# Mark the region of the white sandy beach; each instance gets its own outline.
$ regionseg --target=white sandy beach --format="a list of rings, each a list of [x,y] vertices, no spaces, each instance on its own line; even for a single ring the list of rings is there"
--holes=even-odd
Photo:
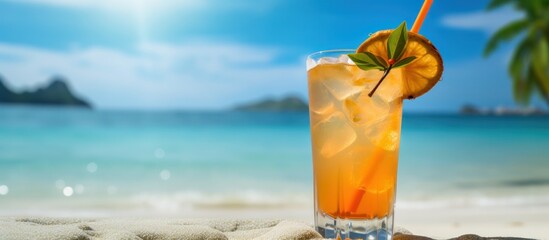
[[[546,227],[549,226],[549,206],[539,206],[523,207],[485,207],[467,208],[416,210],[396,210],[395,224],[405,228],[414,234],[427,236],[438,239],[445,239],[465,234],[475,234],[487,237],[517,237],[539,239],[549,239],[549,232]]]
[[[178,212],[126,212],[122,211],[106,212],[72,212],[50,211],[36,212],[32,215],[19,211],[3,212],[0,223],[0,231],[7,231],[13,222],[13,216],[30,218],[53,217],[64,219],[73,219],[81,217],[85,219],[103,219],[98,223],[90,223],[94,229],[99,229],[103,237],[108,236],[113,236],[120,228],[133,230],[138,229],[150,229],[167,224],[182,224],[200,218],[199,223],[221,222],[233,226],[237,220],[247,224],[258,223],[261,229],[254,232],[260,235],[244,235],[250,238],[266,239],[260,234],[276,234],[295,234],[307,237],[302,239],[310,239],[312,233],[308,227],[313,224],[312,212],[308,209],[295,208],[293,209],[215,209]],[[530,207],[491,207],[459,208],[397,209],[395,219],[396,229],[404,229],[414,234],[439,239],[447,239],[466,234],[474,234],[486,237],[516,237],[534,239],[549,239],[549,232],[545,230],[549,223],[549,206],[532,206]],[[50,231],[47,226],[40,228],[33,228],[33,231]],[[283,225],[276,227],[280,220],[269,221],[265,219],[284,219]],[[78,231],[71,227],[56,229],[63,231]],[[243,239],[237,233],[230,239]],[[165,230],[159,230],[158,234],[162,235]],[[196,231],[189,227],[188,231]],[[26,226],[20,229],[25,229],[30,226]],[[186,232],[180,229],[176,231]]]
[[[317,239],[321,236],[305,223],[280,220],[228,220],[206,219],[87,219],[65,218],[33,218],[0,218],[0,239],[32,239],[39,240],[54,239],[95,240],[110,239],[144,239],[153,240],[176,239],[203,240],[232,239],[236,240],[257,239]]]

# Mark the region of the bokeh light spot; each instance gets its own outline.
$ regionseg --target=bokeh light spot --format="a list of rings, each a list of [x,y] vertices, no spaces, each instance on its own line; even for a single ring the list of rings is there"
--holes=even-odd
[[[160,173],[160,178],[163,180],[168,180],[171,176],[171,174],[169,170],[164,169],[164,171],[163,169]]]
[[[0,185],[0,195],[7,195],[9,191],[9,190],[8,186],[4,185]]]
[[[63,196],[64,194],[67,198],[68,197],[72,196],[74,192],[72,187],[68,186],[64,188],[63,189]]]
[[[91,173],[95,173],[97,171],[98,167],[96,163],[92,162],[90,162],[89,164],[88,162],[87,168],[86,166],[87,171]]]

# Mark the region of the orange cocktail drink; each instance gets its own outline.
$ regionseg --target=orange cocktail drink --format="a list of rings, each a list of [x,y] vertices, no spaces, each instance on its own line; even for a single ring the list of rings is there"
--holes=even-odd
[[[315,193],[315,202],[317,223],[324,221],[329,225],[332,220],[378,220],[392,226],[392,212],[395,196],[399,144],[402,113],[402,99],[399,85],[400,80],[397,72],[388,76],[372,97],[367,96],[384,73],[376,70],[362,71],[345,55],[352,52],[340,51],[327,51],[310,55],[308,66],[308,78],[311,134],[312,138]]]
[[[317,205],[319,211],[334,218],[349,219],[366,219],[383,218],[391,212],[394,201],[396,181],[402,106],[402,99],[398,97],[398,89],[389,84],[399,79],[385,79],[386,83],[382,85],[375,96],[369,98],[368,94],[379,78],[380,71],[362,71],[355,65],[346,61],[345,54],[338,59],[333,59],[332,63],[320,63],[308,70],[308,82],[309,86],[311,127],[313,150],[313,159]]]

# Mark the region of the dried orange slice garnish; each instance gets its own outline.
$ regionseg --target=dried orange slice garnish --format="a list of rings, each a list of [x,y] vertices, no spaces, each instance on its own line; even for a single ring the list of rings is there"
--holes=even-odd
[[[443,61],[438,51],[428,39],[417,33],[408,32],[408,43],[401,57],[403,59],[412,56],[417,57],[414,61],[400,69],[402,85],[402,90],[403,98],[411,99],[419,97],[431,89],[441,78],[443,70]],[[377,56],[387,56],[387,41],[392,30],[383,30],[375,33],[359,46],[356,53],[365,52],[370,52]],[[397,71],[389,73],[389,75],[396,74]],[[386,61],[390,60],[385,57]]]

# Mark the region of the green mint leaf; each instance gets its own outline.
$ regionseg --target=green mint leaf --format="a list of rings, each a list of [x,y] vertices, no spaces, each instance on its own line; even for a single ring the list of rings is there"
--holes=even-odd
[[[365,52],[360,52],[362,53],[348,54],[348,56],[356,63],[365,63],[373,65],[381,65],[379,64],[378,64],[377,60],[373,54]]]
[[[376,55],[377,60],[382,64],[382,67],[383,65],[385,69],[388,68],[388,63],[381,57]]]
[[[399,25],[396,29],[392,31],[388,38],[387,44],[388,58],[393,60],[398,61],[401,56],[403,53],[407,43],[408,37],[408,31],[406,26],[406,22],[405,21]]]
[[[385,68],[389,67],[388,66],[385,61],[380,57],[373,54],[369,52],[364,52],[362,53],[366,54],[369,59],[375,63],[375,65]],[[380,60],[381,58],[381,62]]]
[[[381,67],[376,65],[364,64],[356,64],[356,66],[363,70],[369,70],[376,69],[382,71],[384,71],[384,68]]]
[[[362,52],[360,53],[352,54],[348,54],[349,58],[360,68],[364,70],[374,69],[385,70],[386,67],[384,66],[382,62],[380,62],[376,56],[371,53],[367,52]]]
[[[410,56],[400,60],[394,64],[392,68],[396,68],[403,67],[413,62],[417,57],[415,56]]]

